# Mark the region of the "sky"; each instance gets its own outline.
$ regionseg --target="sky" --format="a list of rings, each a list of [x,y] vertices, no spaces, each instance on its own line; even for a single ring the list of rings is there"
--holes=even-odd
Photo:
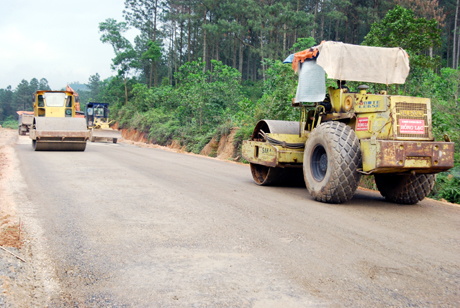
[[[5,88],[10,85],[14,90],[23,78],[29,82],[33,78],[46,78],[52,90],[59,90],[72,82],[87,83],[90,76],[98,73],[104,79],[117,74],[110,69],[111,59],[115,56],[111,44],[102,44],[98,27],[99,23],[104,21],[108,18],[113,18],[120,22],[124,20],[123,16],[124,0],[81,0],[77,1],[63,0],[0,0],[0,88]],[[124,36],[132,42],[139,32],[135,29],[130,29]]]

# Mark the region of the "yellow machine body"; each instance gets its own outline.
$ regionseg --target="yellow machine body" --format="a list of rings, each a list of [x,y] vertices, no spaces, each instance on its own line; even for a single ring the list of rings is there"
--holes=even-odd
[[[435,141],[432,129],[431,99],[388,94],[386,90],[369,94],[369,86],[364,84],[358,86],[358,91],[351,93],[346,84],[346,80],[378,84],[404,84],[410,70],[408,54],[401,48],[387,48],[347,44],[340,42],[322,42],[321,44],[295,54],[285,60],[292,59],[293,70],[299,75],[293,106],[302,108],[299,122],[262,120],[257,123],[250,140],[244,141],[242,148],[243,157],[250,163],[251,173],[256,184],[263,186],[286,183],[291,179],[304,183],[313,198],[319,202],[340,203],[349,201],[359,185],[362,174],[373,174],[376,186],[386,200],[401,204],[414,204],[424,199],[435,186],[435,173],[446,171],[454,166],[454,143],[446,136],[444,141]],[[326,77],[337,80],[337,88],[326,88]]]
[[[32,140],[32,144],[35,151],[51,151],[55,150],[62,151],[84,151],[86,147],[86,142],[89,136],[89,131],[87,130],[85,118],[75,118],[76,105],[75,96],[72,92],[66,91],[37,91],[34,95],[33,106],[34,104],[34,123],[29,135]]]
[[[117,143],[117,140],[122,138],[121,132],[117,130],[111,129],[110,124],[114,121],[109,119],[109,104],[105,103],[89,102],[86,106],[85,112],[86,120],[87,125],[91,132],[90,137],[90,141],[93,142],[99,139],[103,139]]]
[[[326,113],[320,108],[316,108],[316,114],[310,113],[305,109],[302,124],[297,123],[298,131],[294,134],[286,134],[284,129],[279,127],[274,135],[271,131],[265,136],[270,136],[279,141],[287,143],[298,142],[306,142],[312,129],[321,123],[334,120],[344,122],[353,129],[360,141],[363,165],[362,172],[366,174],[381,173],[435,173],[445,171],[454,166],[454,142],[435,142],[432,131],[431,104],[430,99],[426,98],[388,95],[384,92],[380,94],[369,94],[364,91],[357,93],[349,93],[345,90],[329,88],[329,96],[331,100],[332,110]],[[243,157],[251,163],[271,167],[297,167],[303,163],[303,149],[286,148],[279,144],[273,144],[257,137],[255,132],[251,140],[244,141],[242,149]]]

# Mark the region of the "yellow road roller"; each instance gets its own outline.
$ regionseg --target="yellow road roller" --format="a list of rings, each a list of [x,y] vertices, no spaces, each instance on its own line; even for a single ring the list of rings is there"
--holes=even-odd
[[[243,157],[249,161],[254,182],[259,185],[271,185],[291,180],[304,181],[314,200],[330,203],[343,203],[350,200],[358,187],[361,175],[374,175],[377,188],[388,201],[401,204],[414,204],[424,199],[434,187],[436,173],[448,170],[454,166],[454,144],[447,135],[442,141],[435,141],[432,130],[432,113],[430,98],[412,97],[397,94],[391,95],[385,90],[371,92],[367,83],[375,83],[384,85],[403,84],[409,73],[409,57],[403,49],[362,46],[333,42],[324,42],[320,45],[295,54],[283,62],[292,64],[299,77],[296,95],[291,105],[301,109],[299,122],[262,120],[256,125],[250,140],[244,141],[242,148]],[[344,81],[363,82],[352,92]],[[337,87],[326,87],[326,73],[328,78],[337,80]]]
[[[76,104],[74,92],[66,91],[38,91],[33,95],[34,119],[29,135],[32,140],[32,146],[35,151],[84,151],[86,147],[86,143],[89,137],[89,132],[84,118],[76,118]]]

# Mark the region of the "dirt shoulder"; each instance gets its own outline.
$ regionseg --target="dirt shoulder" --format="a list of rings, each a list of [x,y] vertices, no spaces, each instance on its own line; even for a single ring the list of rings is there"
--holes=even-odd
[[[18,138],[17,131],[0,127],[0,223],[0,256],[0,306],[12,307],[16,306],[12,297],[15,292],[18,281],[18,277],[25,267],[25,263],[17,257],[23,259],[21,249],[24,243],[24,234],[21,229],[22,224],[17,214],[16,208],[12,194],[7,185],[14,173],[14,165],[13,161],[14,151],[13,146],[16,142]]]
[[[14,151],[12,147],[17,142],[17,131],[9,129],[0,128],[0,194],[2,197],[0,200],[0,246],[6,247],[21,248],[23,242],[21,239],[20,230],[21,232],[20,224],[20,220],[17,215],[15,206],[12,197],[5,184],[10,178],[14,171],[13,168],[12,155]]]

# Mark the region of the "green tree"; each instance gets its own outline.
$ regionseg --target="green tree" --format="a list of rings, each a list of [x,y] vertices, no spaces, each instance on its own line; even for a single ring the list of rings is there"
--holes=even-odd
[[[149,41],[157,42],[157,23],[159,10],[162,9],[163,1],[153,0],[125,0],[125,9],[123,13],[126,20],[129,24],[138,29],[143,33],[145,33]],[[154,79],[154,86],[156,86],[158,81],[158,76],[156,61],[159,59],[155,59],[155,61],[150,60],[149,79],[149,87],[152,87],[152,79]]]
[[[316,45],[316,44],[315,40],[311,37],[306,37],[308,38],[298,38],[296,43],[294,44],[290,50],[293,51],[302,51],[311,48],[311,47]]]
[[[32,93],[28,82],[24,79],[19,83],[19,84],[15,90],[14,93],[14,107],[18,110],[31,110],[33,109],[32,102]]]
[[[123,77],[125,89],[125,104],[127,104],[128,100],[127,78],[131,69],[138,67],[138,63],[136,57],[136,53],[130,42],[126,38],[121,35],[129,29],[125,22],[118,22],[114,19],[109,18],[106,21],[99,24],[99,30],[102,34],[100,38],[102,42],[111,44],[115,53],[115,57],[112,61],[112,69],[117,70],[119,75]]]
[[[438,29],[438,22],[434,19],[428,20],[425,18],[415,18],[414,13],[410,10],[397,5],[394,9],[389,11],[382,21],[373,24],[370,31],[365,37],[362,45],[385,47],[402,47],[407,51],[410,57],[411,65],[411,69],[422,68],[436,68],[440,63],[440,57],[432,54],[433,48],[440,46],[441,42],[440,29]]]
[[[9,116],[13,115],[14,112],[12,107],[13,103],[13,93],[12,88],[13,87],[9,86],[5,89],[0,89],[0,120],[4,120]]]
[[[239,83],[240,75],[238,71],[212,59],[212,69],[203,72],[204,62],[194,62],[184,64],[176,75],[178,82],[177,94],[180,98],[181,105],[177,110],[183,114],[184,124],[193,122],[197,123],[200,132],[206,131],[229,118],[228,116],[236,112],[237,102],[242,99],[241,91],[241,87]]]
[[[38,86],[38,90],[51,90],[50,85],[49,87],[48,80],[45,78],[41,78]]]
[[[29,85],[31,93],[35,93],[38,90],[39,86],[39,82],[36,78],[32,78],[29,84]]]
[[[100,90],[101,84],[100,76],[97,72],[95,75],[91,75],[89,78],[87,86],[90,90],[90,99],[95,100],[97,101]]]
[[[157,62],[161,57],[161,49],[157,42],[149,40],[147,44],[148,48],[148,50],[143,53],[141,57],[141,60],[147,60],[151,64],[150,67],[153,68],[155,62]],[[152,78],[150,76],[150,83],[149,87],[151,87],[152,86],[151,81]]]

